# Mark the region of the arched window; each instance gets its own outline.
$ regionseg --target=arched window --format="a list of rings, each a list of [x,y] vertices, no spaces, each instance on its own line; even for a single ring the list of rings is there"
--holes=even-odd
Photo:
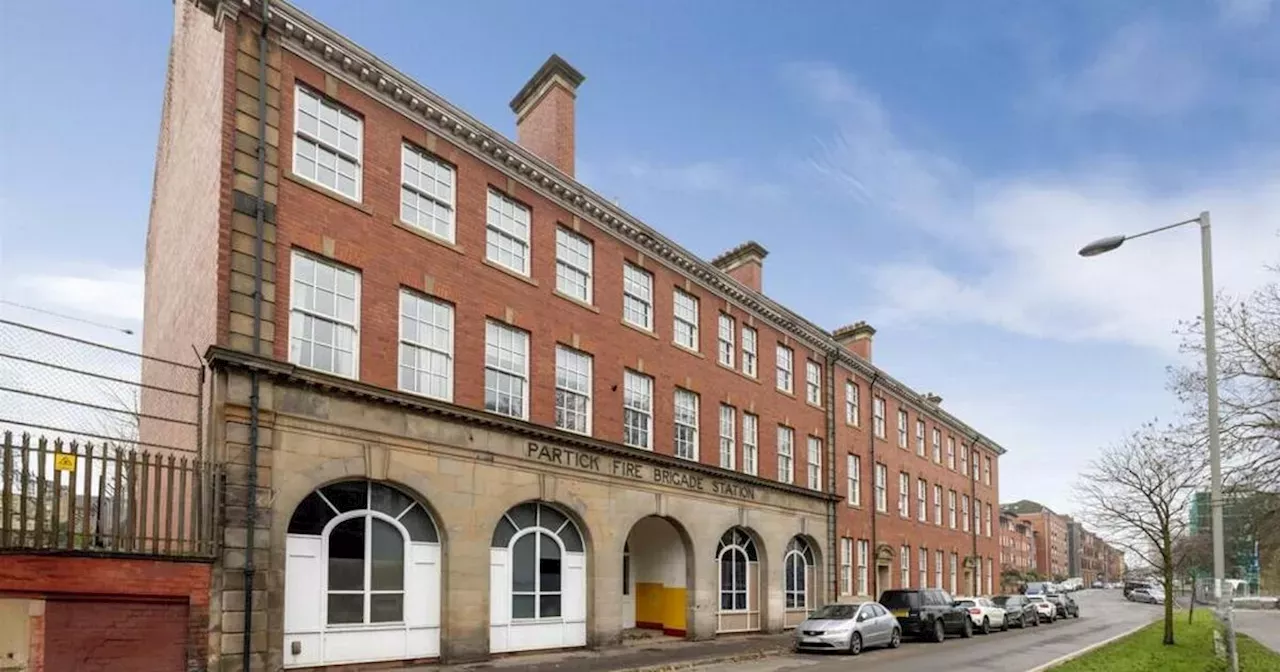
[[[297,655],[286,645],[287,666],[336,663],[357,660],[380,660],[438,655],[439,533],[429,513],[413,497],[389,485],[362,479],[331,484],[310,493],[295,509],[287,528],[285,639],[303,642]],[[392,631],[397,633],[393,647],[385,636]],[[367,626],[367,630],[351,631],[350,626]]]
[[[492,567],[501,567],[501,575],[493,574],[494,606],[503,610],[491,616],[491,648],[494,652],[585,645],[585,554],[583,538],[577,526],[555,507],[539,502],[527,502],[508,510],[497,522],[491,541]]]
[[[785,609],[806,609],[809,605],[807,588],[809,584],[809,576],[815,563],[813,552],[807,541],[800,537],[794,537],[788,544],[784,558]]]
[[[748,611],[749,578],[748,565],[757,561],[757,552],[754,542],[746,532],[738,528],[732,528],[722,536],[717,549],[717,556],[720,568],[720,611]]]
[[[724,533],[718,544],[716,554],[719,570],[720,595],[717,632],[744,632],[760,630],[760,594],[762,590],[760,582],[757,546],[752,536],[745,530],[735,526]]]
[[[407,495],[387,485],[366,481],[349,481],[334,484],[312,492],[296,509],[288,527],[288,534],[323,536],[327,552],[326,621],[328,625],[403,622],[406,555],[406,541],[439,543],[436,527],[425,510]]]

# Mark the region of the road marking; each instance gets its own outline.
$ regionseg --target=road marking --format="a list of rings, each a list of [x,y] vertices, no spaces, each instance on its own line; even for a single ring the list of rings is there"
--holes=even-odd
[[[1149,622],[1138,626],[1127,631],[1062,656],[1043,664],[1025,671],[1028,672],[1042,672],[1058,665],[1074,659],[1099,648],[1135,633],[1142,629],[1152,624]]]

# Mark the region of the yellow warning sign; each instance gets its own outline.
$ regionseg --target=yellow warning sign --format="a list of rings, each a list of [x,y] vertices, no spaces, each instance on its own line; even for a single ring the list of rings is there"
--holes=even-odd
[[[77,457],[75,454],[61,453],[55,453],[54,458],[54,468],[59,471],[75,471],[77,463]]]

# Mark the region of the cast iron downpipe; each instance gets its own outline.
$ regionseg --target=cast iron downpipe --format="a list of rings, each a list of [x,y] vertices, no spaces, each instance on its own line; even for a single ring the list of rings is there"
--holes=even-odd
[[[871,536],[868,562],[871,564],[872,599],[878,599],[880,592],[878,582],[878,566],[875,559],[878,552],[877,521],[876,482],[875,484],[876,470],[875,393],[875,387],[880,375],[878,370],[873,373],[868,390],[871,402],[871,430],[868,434],[869,454],[872,470],[872,501],[867,509],[870,513],[871,519]]]
[[[266,115],[269,8],[269,0],[261,0],[261,24],[258,42],[259,49],[258,70],[258,116],[256,152],[254,270],[254,288],[252,300],[252,350],[254,355],[261,355],[263,260],[265,216]],[[246,529],[246,547],[244,564],[243,643],[242,667],[244,672],[250,672],[252,667],[253,599],[256,569],[254,555],[256,534],[259,444],[260,388],[259,374],[256,369],[250,372],[250,416],[247,478]]]
[[[827,527],[828,541],[827,568],[831,590],[827,602],[836,602],[839,594],[837,559],[837,502],[834,498],[837,484],[836,473],[837,467],[835,454],[836,438],[835,410],[837,403],[835,379],[836,361],[836,354],[828,351],[825,364],[826,372],[826,388],[827,410],[825,414],[826,424],[826,460],[828,475],[827,492],[828,496],[827,511]]]

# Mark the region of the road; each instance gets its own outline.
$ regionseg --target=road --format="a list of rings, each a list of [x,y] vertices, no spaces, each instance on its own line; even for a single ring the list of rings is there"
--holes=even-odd
[[[1234,611],[1237,631],[1249,635],[1260,643],[1280,653],[1280,610],[1252,610],[1238,609]]]
[[[941,669],[950,672],[1022,672],[1159,618],[1163,607],[1126,602],[1118,590],[1085,590],[1072,594],[1081,607],[1081,617],[1021,630],[1015,629],[984,636],[979,634],[968,640],[950,636],[943,644],[907,641],[897,650],[869,650],[856,658],[838,654],[791,654],[748,662],[738,662],[701,668],[718,672],[843,672],[851,669],[883,669],[895,672],[934,672]]]

